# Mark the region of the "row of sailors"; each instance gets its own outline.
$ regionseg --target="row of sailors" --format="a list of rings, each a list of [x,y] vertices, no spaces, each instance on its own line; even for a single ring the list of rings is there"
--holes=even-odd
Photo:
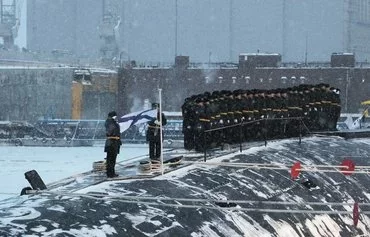
[[[221,91],[207,92],[187,98],[182,106],[184,142],[184,147],[189,150],[194,149],[201,151],[205,148],[203,144],[208,144],[207,147],[212,147],[217,146],[223,143],[233,143],[244,141],[280,137],[287,137],[298,136],[301,124],[299,120],[294,118],[301,118],[305,129],[311,131],[335,130],[340,114],[340,100],[339,89],[331,87],[327,84],[320,84],[316,85],[301,85],[289,88],[269,90],[261,90],[257,89],[249,90]],[[215,131],[203,133],[205,130],[216,129]],[[238,125],[243,125],[241,129]]]

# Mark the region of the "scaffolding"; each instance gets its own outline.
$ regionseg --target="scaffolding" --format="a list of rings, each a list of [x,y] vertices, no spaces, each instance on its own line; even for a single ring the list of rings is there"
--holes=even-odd
[[[102,20],[99,26],[99,34],[101,41],[100,52],[101,58],[103,63],[107,63],[110,64],[119,58],[119,54],[120,50],[119,48],[120,34],[120,26],[121,22],[120,11],[122,8],[122,2],[119,0],[103,0],[103,4],[102,9],[103,9],[102,16]]]
[[[16,12],[16,0],[0,0],[0,38],[2,38],[3,49],[4,48],[9,49],[13,47],[14,45],[14,40],[17,36],[19,25],[19,20],[17,19]]]

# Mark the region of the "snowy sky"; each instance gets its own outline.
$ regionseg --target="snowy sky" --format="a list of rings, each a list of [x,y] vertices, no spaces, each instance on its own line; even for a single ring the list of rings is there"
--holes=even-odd
[[[227,61],[237,62],[239,53],[263,52],[274,53],[279,53],[283,55],[283,61],[304,61],[307,57],[308,61],[328,61],[332,52],[344,52],[345,31],[344,20],[345,1],[331,0],[322,1],[316,0],[307,1],[285,0],[205,0],[201,1],[193,0],[184,1],[164,0],[121,0],[122,5],[120,29],[118,40],[123,58],[149,62],[172,62],[175,55],[189,55],[192,62],[218,62]],[[66,49],[82,55],[86,54],[85,50],[93,53],[100,44],[97,28],[100,22],[102,1],[87,0],[81,1],[54,1],[53,5],[43,4],[50,1],[28,1],[37,3],[36,19],[29,23],[36,25],[30,30],[28,48],[32,50],[39,50]],[[22,47],[25,43],[25,30],[26,6],[27,1],[23,1],[21,19],[21,26],[17,40],[17,44]],[[79,20],[73,21],[74,6],[79,6]],[[72,28],[69,22],[74,22]],[[59,12],[61,6],[64,10]],[[48,14],[42,13],[49,10]],[[34,33],[33,28],[38,28]]]

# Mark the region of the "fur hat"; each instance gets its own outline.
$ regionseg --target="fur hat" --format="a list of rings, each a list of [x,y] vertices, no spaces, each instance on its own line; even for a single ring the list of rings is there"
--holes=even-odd
[[[152,108],[153,109],[157,109],[161,106],[160,105],[159,103],[153,103],[151,104]]]
[[[112,117],[117,116],[117,113],[114,111],[112,111],[108,113],[108,117]]]

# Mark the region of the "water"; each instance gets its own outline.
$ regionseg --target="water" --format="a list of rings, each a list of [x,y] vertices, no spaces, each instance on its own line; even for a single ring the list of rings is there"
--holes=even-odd
[[[4,199],[12,196],[19,195],[22,189],[30,185],[25,178],[24,173],[30,170],[35,169],[39,174],[46,184],[60,180],[69,176],[91,170],[93,162],[105,159],[104,147],[97,146],[91,147],[20,147],[0,146],[0,199]],[[143,155],[148,154],[148,147],[146,144],[138,145],[124,144],[121,148],[120,153],[117,158],[117,162]]]

